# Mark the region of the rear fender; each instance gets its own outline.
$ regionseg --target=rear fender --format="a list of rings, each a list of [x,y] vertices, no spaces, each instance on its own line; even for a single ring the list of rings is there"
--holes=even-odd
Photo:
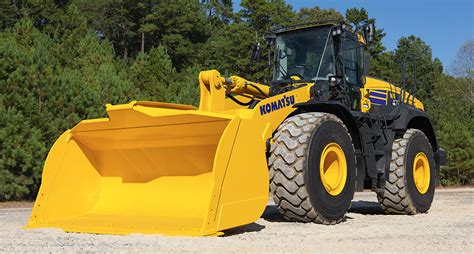
[[[437,185],[439,184],[440,174],[440,166],[445,164],[445,151],[439,147],[436,137],[433,125],[429,118],[428,114],[425,112],[416,108],[406,105],[401,105],[400,117],[394,121],[393,128],[397,133],[398,138],[403,135],[407,129],[417,129],[423,132],[427,137],[430,143],[434,153],[436,166],[435,164],[436,179]],[[386,167],[386,171],[388,171],[390,165],[387,163]]]

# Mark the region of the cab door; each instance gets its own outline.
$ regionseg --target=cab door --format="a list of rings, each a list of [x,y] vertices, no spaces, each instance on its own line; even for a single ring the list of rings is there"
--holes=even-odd
[[[363,70],[363,45],[359,42],[358,37],[356,34],[350,32],[346,32],[343,37],[341,41],[341,51],[342,71],[348,90],[347,92],[349,96],[349,107],[351,110],[360,111],[361,109],[361,89],[364,85],[365,80]]]

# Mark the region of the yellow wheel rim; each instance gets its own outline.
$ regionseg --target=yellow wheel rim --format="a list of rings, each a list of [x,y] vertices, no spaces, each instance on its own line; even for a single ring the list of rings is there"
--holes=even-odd
[[[419,152],[415,157],[413,167],[413,173],[415,185],[417,189],[421,194],[425,194],[427,191],[429,187],[430,183],[430,167],[428,159],[425,153],[421,152]]]
[[[323,185],[326,190],[330,195],[335,196],[340,194],[344,188],[346,182],[347,176],[347,165],[346,160],[343,149],[336,143],[329,143],[324,149],[321,155],[320,164],[320,177]]]

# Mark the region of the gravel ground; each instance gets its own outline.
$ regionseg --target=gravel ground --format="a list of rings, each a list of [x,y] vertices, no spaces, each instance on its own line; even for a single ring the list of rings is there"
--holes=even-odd
[[[34,202],[20,201],[15,201],[11,202],[0,202],[0,209],[5,208],[32,208],[34,204]]]
[[[474,188],[467,189],[445,189],[437,191],[434,203],[428,214],[410,216],[384,215],[376,202],[375,194],[370,192],[357,193],[346,221],[335,226],[285,222],[278,213],[274,205],[270,202],[263,216],[255,223],[227,231],[223,237],[167,237],[151,235],[137,235],[120,236],[66,233],[57,229],[45,229],[23,230],[22,226],[26,224],[31,211],[31,208],[0,208],[0,252],[103,252],[212,252],[216,253],[241,252],[263,253],[288,252],[313,252],[334,253],[349,252],[364,253],[369,252],[388,253],[437,253],[441,252],[458,253],[474,253]]]

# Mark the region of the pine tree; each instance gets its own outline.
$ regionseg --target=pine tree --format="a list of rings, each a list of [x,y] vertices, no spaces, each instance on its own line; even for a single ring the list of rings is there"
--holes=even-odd
[[[183,0],[162,0],[154,9],[157,16],[158,35],[157,40],[160,41],[162,46],[166,48],[166,52],[170,57],[175,68],[179,71],[185,67],[197,62],[202,45],[206,42],[209,36],[209,28],[203,8],[198,2]]]
[[[433,59],[431,47],[418,37],[412,35],[408,37],[403,37],[399,40],[394,53],[395,71],[396,69],[394,80],[402,82],[401,71],[406,71],[405,75],[408,87],[407,88],[413,92],[416,92],[416,96],[422,100],[427,102],[429,108],[429,103],[434,95],[434,86],[438,81],[443,71],[443,67],[440,60],[436,58]],[[417,84],[414,83],[414,73],[416,76]],[[416,74],[415,71],[415,64],[416,66]],[[414,61],[416,57],[416,62]]]
[[[466,91],[472,83],[472,80],[468,78],[455,78],[444,75],[435,85],[434,97],[430,100],[431,108],[430,113],[435,124],[439,145],[447,150],[447,165],[441,168],[441,182],[445,185],[450,185],[454,184],[459,185],[473,184],[474,174],[474,121],[472,117],[474,113],[474,105],[471,100]]]
[[[208,20],[212,27],[216,28],[220,28],[224,27],[232,22],[234,18],[233,8],[232,0],[201,0],[201,3],[205,11]]]
[[[143,93],[143,99],[159,101],[171,102],[173,95],[173,91],[170,91],[170,84],[178,75],[176,71],[173,67],[169,55],[165,52],[165,48],[160,46],[161,47],[153,48],[147,53],[139,53],[139,54],[132,64],[129,71],[130,81]]]
[[[299,10],[297,15],[298,19],[298,23],[320,22],[325,21],[343,21],[343,17],[337,10],[333,9],[322,9],[319,7],[315,7],[311,8],[302,8]]]

